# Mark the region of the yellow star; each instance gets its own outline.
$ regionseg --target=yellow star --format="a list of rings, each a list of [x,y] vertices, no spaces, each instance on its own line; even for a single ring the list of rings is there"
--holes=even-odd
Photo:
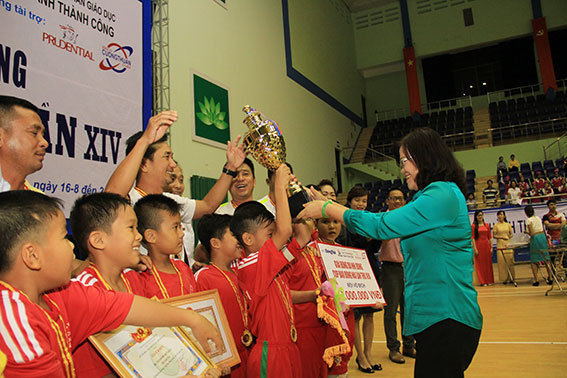
[[[413,66],[413,60],[409,59],[411,60],[408,60],[408,64],[407,62],[408,66]]]

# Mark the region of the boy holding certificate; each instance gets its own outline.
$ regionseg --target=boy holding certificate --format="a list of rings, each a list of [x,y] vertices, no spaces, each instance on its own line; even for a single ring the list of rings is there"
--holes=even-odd
[[[309,240],[310,234],[305,225],[300,235],[288,242],[292,232],[292,223],[286,191],[286,187],[292,178],[290,170],[286,165],[282,165],[275,173],[275,186],[276,218],[260,203],[252,201],[240,205],[236,210],[231,223],[230,228],[248,256],[239,261],[237,269],[238,277],[250,297],[251,331],[257,338],[256,343],[251,350],[247,365],[247,378],[254,378],[263,376],[283,378],[302,377],[301,358],[296,344],[297,332],[294,322],[293,304],[290,293],[288,272],[289,262],[300,255],[303,247]]]
[[[78,247],[84,254],[88,254],[90,265],[77,276],[76,280],[86,286],[94,286],[101,289],[143,295],[144,286],[141,275],[133,270],[124,270],[133,267],[140,263],[139,247],[142,239],[136,228],[137,222],[136,216],[127,199],[117,194],[103,192],[84,196],[76,200],[70,215],[70,224],[73,236]],[[73,353],[73,358],[76,362],[76,372],[78,377],[100,378],[109,374],[113,371],[89,342],[85,341]]]
[[[180,205],[174,200],[163,195],[152,194],[144,197],[137,201],[134,207],[138,220],[138,230],[143,237],[143,242],[148,251],[152,267],[151,272],[143,272],[145,283],[145,296],[149,298],[156,297],[160,299],[164,299],[189,294],[196,292],[196,282],[192,271],[188,265],[181,260],[170,257],[179,253],[183,247],[183,232],[180,213]]]
[[[199,270],[195,275],[198,292],[217,288],[223,306],[225,310],[232,333],[235,339],[241,362],[238,366],[233,367],[230,373],[230,378],[246,378],[246,368],[249,351],[253,338],[249,328],[248,300],[240,287],[236,273],[231,268],[231,263],[241,257],[241,250],[238,246],[238,242],[230,230],[231,215],[204,215],[200,220],[197,228],[199,239],[204,248],[209,265]]]
[[[212,339],[218,347],[222,343],[219,333],[207,320],[194,312],[158,303],[132,294],[106,290],[93,286],[85,286],[74,280],[69,282],[74,257],[72,244],[67,238],[66,222],[58,200],[33,191],[12,191],[0,193],[0,295],[2,299],[0,310],[1,329],[0,338],[0,349],[7,355],[6,376],[17,376],[76,377],[75,364],[71,352],[92,334],[113,329],[122,324],[129,324],[150,327],[184,325],[191,328],[206,352],[211,351],[207,340]]]

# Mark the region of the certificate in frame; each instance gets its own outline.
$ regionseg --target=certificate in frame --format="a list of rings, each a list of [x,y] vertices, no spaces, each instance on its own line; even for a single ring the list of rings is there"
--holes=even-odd
[[[209,290],[163,300],[162,302],[178,307],[195,311],[209,320],[220,332],[223,343],[221,350],[215,350],[215,346],[211,343],[211,348],[210,359],[217,365],[224,364],[230,367],[234,366],[240,363],[240,357],[221,301],[217,289]],[[181,328],[189,335],[191,339],[194,339],[191,329],[186,326]]]
[[[181,327],[161,327],[149,328],[123,325],[112,331],[99,333],[89,337],[89,340],[120,377],[125,378],[139,378],[167,376],[200,375],[212,368],[216,368],[214,363],[184,331]]]

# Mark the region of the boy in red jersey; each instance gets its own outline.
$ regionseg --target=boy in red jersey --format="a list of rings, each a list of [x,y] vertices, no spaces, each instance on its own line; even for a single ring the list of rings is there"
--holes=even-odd
[[[145,284],[145,296],[149,298],[157,297],[163,299],[189,294],[196,292],[196,283],[193,273],[187,264],[181,260],[170,257],[179,253],[183,247],[183,233],[180,214],[180,206],[176,201],[163,195],[152,194],[144,197],[137,201],[134,207],[138,220],[138,229],[143,237],[143,242],[147,249],[152,265],[152,271],[143,273]]]
[[[208,340],[212,339],[217,345],[221,344],[220,334],[207,320],[194,312],[166,305],[127,293],[103,290],[93,286],[85,286],[75,281],[69,282],[74,257],[72,243],[66,239],[66,222],[58,200],[29,190],[0,193],[0,297],[2,301],[0,308],[0,350],[7,355],[6,377],[76,377],[72,351],[92,334],[113,329],[122,324],[129,324],[150,327],[180,325],[190,326],[205,350],[209,352]]]
[[[300,354],[296,344],[297,332],[294,323],[293,307],[289,286],[289,262],[301,255],[301,250],[309,240],[310,234],[308,230],[288,243],[293,230],[286,191],[286,187],[292,178],[289,167],[283,165],[275,172],[275,186],[276,218],[260,203],[252,201],[240,205],[236,210],[229,227],[245,251],[246,257],[239,261],[237,272],[238,277],[250,297],[251,331],[257,338],[256,343],[252,348],[247,364],[247,378],[262,377],[301,378],[302,374]]]
[[[76,200],[70,215],[70,225],[74,239],[82,253],[89,255],[90,265],[77,276],[76,280],[86,286],[96,286],[103,290],[112,290],[143,295],[143,282],[140,274],[132,270],[124,269],[137,266],[140,262],[139,246],[142,238],[136,229],[137,221],[135,214],[127,199],[117,194],[109,193],[97,193],[90,195],[86,195]],[[73,353],[73,357],[76,362],[76,369],[77,377],[93,378],[104,377],[113,371],[89,342],[85,341]]]
[[[231,268],[231,263],[241,257],[241,250],[236,239],[230,231],[231,215],[204,215],[199,222],[197,229],[199,238],[207,255],[207,260],[211,264],[199,270],[195,276],[198,291],[218,289],[220,298],[226,313],[230,327],[236,343],[241,362],[230,371],[230,378],[246,378],[246,364],[253,339],[249,329],[248,301],[240,287],[236,273]]]

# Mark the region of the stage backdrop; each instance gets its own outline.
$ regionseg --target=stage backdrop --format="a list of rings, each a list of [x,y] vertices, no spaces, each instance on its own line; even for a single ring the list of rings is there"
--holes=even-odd
[[[41,108],[41,117],[46,128],[45,137],[50,143],[43,169],[28,178],[29,182],[46,193],[64,199],[67,216],[74,199],[81,194],[102,191],[109,177],[124,156],[125,141],[131,134],[142,129],[142,93],[143,87],[142,2],[138,0],[33,0],[0,0],[0,22],[2,29],[0,36],[0,93],[25,98]]]

